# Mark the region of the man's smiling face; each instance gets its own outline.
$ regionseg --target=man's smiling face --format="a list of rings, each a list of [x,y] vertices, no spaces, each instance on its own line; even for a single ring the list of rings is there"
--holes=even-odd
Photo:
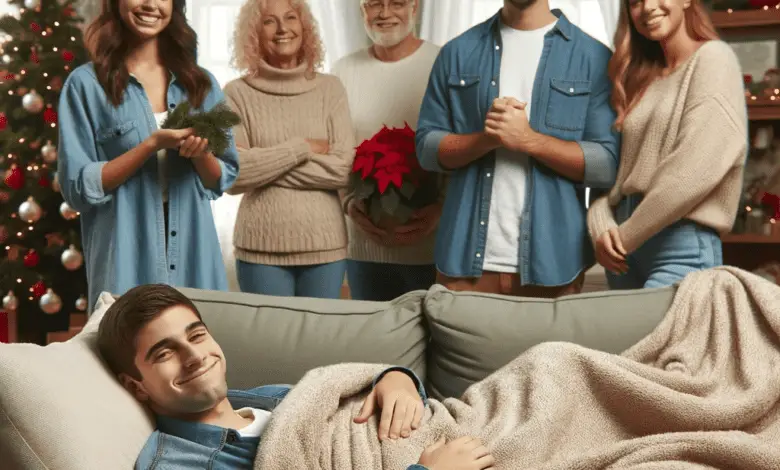
[[[134,363],[140,373],[140,381],[123,373],[120,380],[138,400],[145,403],[157,414],[166,416],[183,417],[208,411],[225,399],[227,392],[225,359],[221,349],[197,315],[186,306],[176,306],[167,309],[143,326],[136,338]]]

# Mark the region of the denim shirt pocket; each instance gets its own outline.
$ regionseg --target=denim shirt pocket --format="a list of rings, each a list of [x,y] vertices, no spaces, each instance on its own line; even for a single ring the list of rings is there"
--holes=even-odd
[[[549,98],[545,118],[545,125],[549,128],[567,131],[581,131],[585,128],[587,113],[591,90],[591,82],[587,80],[572,80],[552,78],[550,82]]]
[[[479,115],[480,103],[482,97],[480,93],[480,75],[458,75],[454,74],[449,76],[448,81],[448,93],[451,106],[451,115],[455,125],[455,133],[469,133],[483,130],[483,119],[473,119]]]
[[[102,150],[105,160],[111,160],[134,148],[140,144],[140,135],[137,120],[130,120],[125,122],[103,128],[97,131],[96,140]]]

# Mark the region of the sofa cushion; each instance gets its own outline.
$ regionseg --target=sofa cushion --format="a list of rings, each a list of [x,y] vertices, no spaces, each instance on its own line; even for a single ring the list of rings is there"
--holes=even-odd
[[[112,377],[97,355],[96,336],[98,322],[114,299],[109,294],[102,294],[88,323],[76,337],[64,343],[56,343],[43,347],[31,344],[0,345],[0,458],[1,468],[33,470],[55,469],[60,470],[132,469],[138,454],[153,428],[152,420],[142,407]]]
[[[611,353],[621,353],[650,333],[661,321],[671,304],[676,288],[672,287],[626,291],[610,291],[566,296],[554,300],[503,296],[470,292],[452,292],[438,285],[430,290],[424,302],[424,310],[431,333],[431,342],[428,352],[428,377],[427,385],[432,396],[437,398],[458,397],[472,384],[486,377],[531,347],[546,341],[564,341]]]
[[[311,368],[343,362],[376,362],[409,367],[421,376],[425,376],[425,352],[428,336],[422,311],[422,301],[426,292],[412,292],[390,302],[370,302],[265,296],[253,294],[181,289],[195,303],[212,334],[223,349],[227,364],[227,380],[230,388],[244,389],[266,384],[294,384]]]

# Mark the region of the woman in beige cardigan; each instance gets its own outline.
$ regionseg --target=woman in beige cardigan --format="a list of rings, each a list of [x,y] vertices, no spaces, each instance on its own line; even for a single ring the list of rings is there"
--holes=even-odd
[[[354,139],[346,94],[341,82],[334,76],[317,73],[324,53],[309,6],[304,0],[248,0],[239,13],[234,39],[234,66],[245,72],[244,76],[227,84],[225,90],[227,101],[242,118],[242,123],[234,129],[240,165],[238,178],[230,193],[243,195],[236,221],[234,239],[238,281],[242,291],[269,295],[338,298],[345,273],[347,238],[345,223],[337,191],[346,187],[354,153]]]

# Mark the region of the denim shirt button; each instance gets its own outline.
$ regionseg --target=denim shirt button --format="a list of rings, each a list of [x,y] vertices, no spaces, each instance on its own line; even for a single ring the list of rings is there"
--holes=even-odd
[[[574,88],[570,88],[569,91],[570,93],[574,93]]]
[[[479,258],[481,257],[481,254],[480,253],[476,253],[476,257]]]
[[[465,84],[465,80],[461,80],[460,83],[461,86],[464,86]]]
[[[485,225],[485,221],[480,221],[480,225],[484,226]]]
[[[496,82],[494,79],[492,82],[491,80],[491,85],[494,86],[496,86]]]
[[[500,46],[498,45],[496,45],[495,48],[495,50],[500,50]]]
[[[491,177],[491,173],[488,172],[486,175],[486,177],[489,177],[487,178]]]

